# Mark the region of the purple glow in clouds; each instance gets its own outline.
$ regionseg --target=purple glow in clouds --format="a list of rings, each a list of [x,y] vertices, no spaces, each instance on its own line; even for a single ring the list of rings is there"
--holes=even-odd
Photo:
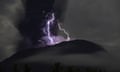
[[[50,13],[50,18],[48,19],[47,20],[45,24],[46,24],[44,28],[43,27],[43,31],[45,35],[46,36],[42,37],[42,41],[43,40],[46,42],[45,45],[54,45],[64,41],[70,41],[71,40],[69,35],[66,31],[66,30],[61,27],[60,23],[57,24],[59,30],[63,32],[65,32],[63,33],[67,36],[66,40],[63,36],[56,36],[52,35],[51,30],[52,27],[50,26],[52,26],[56,23],[54,23],[55,19],[55,17],[54,13]],[[41,41],[40,39],[39,41]]]
[[[53,24],[55,19],[54,13],[52,13],[52,18],[51,19],[47,21],[47,27],[46,25],[47,29],[47,33],[48,39],[49,39],[51,44],[54,44],[54,41],[51,35],[50,28],[50,24]]]

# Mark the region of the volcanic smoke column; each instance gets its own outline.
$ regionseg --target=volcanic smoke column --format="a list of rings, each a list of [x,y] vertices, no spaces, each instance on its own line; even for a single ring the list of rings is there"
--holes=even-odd
[[[60,23],[57,23],[57,27],[58,25],[57,29],[58,27],[59,31],[65,32],[63,33],[65,34],[67,38],[62,37],[64,36],[59,36],[53,35],[52,31],[50,30],[54,27],[51,26],[54,26],[56,24],[55,21],[56,20],[55,15],[54,13],[47,13],[51,15],[48,15],[45,17],[49,16],[48,17],[45,22],[46,25],[45,26],[43,29],[43,31],[45,35],[42,39],[46,41],[46,45],[54,45],[64,41],[70,41],[70,36],[69,35],[64,28],[61,27]],[[39,41],[41,41],[40,39]]]

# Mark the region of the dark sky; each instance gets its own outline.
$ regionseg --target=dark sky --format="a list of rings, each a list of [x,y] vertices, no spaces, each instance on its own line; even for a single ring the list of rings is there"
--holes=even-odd
[[[63,27],[68,31],[73,38],[76,38],[89,40],[102,45],[112,54],[116,57],[120,57],[119,55],[120,47],[120,34],[119,30],[120,24],[120,10],[119,5],[120,1],[118,0],[68,0],[65,14],[64,19]],[[13,13],[16,19],[16,14],[13,12],[16,11],[20,11],[15,9],[14,9],[18,4],[18,8],[22,6],[19,5],[19,1],[18,3],[13,2],[7,4],[7,2],[7,0],[2,0],[0,1],[1,8],[0,6],[1,12],[0,11],[1,17],[1,26],[0,26],[2,30],[0,30],[2,34],[0,35],[1,37],[0,43],[1,41],[0,48],[0,53],[3,53],[0,55],[4,55],[7,56],[14,52],[16,49],[12,47],[16,42],[19,36],[18,31],[16,31],[16,29],[9,25],[10,26],[3,27],[2,24],[8,21],[12,21],[11,20],[13,16]],[[30,0],[27,1],[31,1],[28,5],[29,9],[28,7],[27,10],[30,10],[27,16],[28,20],[32,20],[33,18],[33,22],[31,21],[26,25],[27,29],[29,32],[36,30],[35,28],[39,22],[40,7],[39,6],[43,5],[47,6],[47,4],[44,4],[46,0],[43,0],[43,4],[41,1],[40,3],[35,0],[34,1],[36,2],[33,2]],[[36,12],[35,15],[32,15],[32,8]],[[8,6],[4,6],[4,3],[2,3],[1,1],[5,2]],[[12,8],[12,9],[9,8],[11,5],[15,5],[15,6],[12,6]],[[34,23],[34,20],[37,20],[36,23]],[[10,0],[13,1],[18,1],[16,0]],[[11,17],[6,17],[6,16],[10,16]],[[2,19],[4,19],[4,22],[3,21]],[[15,42],[12,41],[16,40],[15,41]],[[40,1],[42,0],[37,0]],[[45,9],[47,8],[46,6]],[[28,17],[29,16],[30,14],[30,17]],[[13,48],[8,48],[11,47]],[[47,0],[49,1],[51,0]],[[47,3],[49,3],[48,1]],[[31,6],[30,4],[31,2]],[[4,30],[4,34],[3,32]],[[31,32],[33,33],[35,32]],[[38,13],[37,11],[38,10]],[[34,19],[35,18],[37,19]],[[35,27],[32,27],[33,26]]]
[[[63,24],[66,29],[74,39],[75,38],[85,39],[97,42],[104,45],[108,45],[112,46],[119,45],[120,39],[120,34],[119,30],[120,24],[120,12],[119,3],[120,1],[114,0],[115,1],[111,0],[91,0],[93,1],[89,0],[69,0],[68,2],[67,9],[65,13],[64,20],[64,24]]]
[[[22,25],[20,25],[20,29],[22,34],[25,36],[26,36],[32,40],[33,44],[36,43],[37,40],[41,37],[42,37],[43,33],[42,29],[45,25],[44,23],[43,25],[43,20],[44,20],[47,13],[52,11],[53,9],[54,4],[54,0],[27,0],[25,6],[25,18]]]
[[[70,33],[71,37],[76,38],[83,39],[87,40],[92,41],[101,45],[104,46],[105,49],[112,55],[119,58],[120,56],[119,51],[120,53],[120,5],[120,1],[116,0],[69,0],[68,3],[66,12],[64,18],[65,18],[64,21],[63,27]]]

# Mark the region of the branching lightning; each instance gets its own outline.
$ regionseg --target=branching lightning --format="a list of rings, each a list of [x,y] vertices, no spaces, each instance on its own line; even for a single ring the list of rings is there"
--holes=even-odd
[[[50,24],[53,24],[54,20],[55,20],[54,13],[52,13],[52,18],[51,19],[47,21],[47,33],[48,39],[49,39],[51,44],[54,44],[54,40],[51,35],[50,28]]]
[[[62,38],[62,40],[60,36],[56,36],[52,35],[51,31],[51,27],[54,23],[55,19],[55,14],[53,13],[52,12],[49,19],[47,19],[46,24],[46,25],[43,29],[44,34],[46,34],[46,36],[44,37],[47,42],[47,45],[52,45],[57,44],[63,41],[70,41],[70,36],[69,35],[64,28],[61,27],[60,23],[57,23],[58,29],[63,32],[64,32],[64,34],[68,37],[66,39]]]
[[[70,37],[68,32],[63,28],[61,27],[60,23],[58,23],[58,27],[60,31],[63,31],[66,36],[67,36],[66,41],[70,41]]]

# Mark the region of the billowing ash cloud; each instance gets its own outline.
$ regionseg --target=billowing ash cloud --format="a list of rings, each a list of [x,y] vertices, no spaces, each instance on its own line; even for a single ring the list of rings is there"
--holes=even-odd
[[[22,18],[20,17],[23,16],[24,10],[21,0],[0,0],[0,61],[6,58],[7,57],[11,56],[12,54],[16,52],[16,48],[17,48],[19,43],[22,38],[17,28],[17,27],[19,23],[18,21]]]
[[[46,36],[44,36],[39,40],[37,40],[41,43],[40,44],[39,46],[53,45],[57,44],[64,41],[70,41],[70,36],[69,35],[64,28],[61,27],[60,23],[56,22],[55,24],[56,18],[54,12],[50,12],[46,15],[45,22],[44,24],[46,25],[42,28],[44,29],[42,30],[45,35]],[[52,28],[55,28],[52,26],[56,25],[57,23],[57,26],[58,30],[63,32],[66,36],[66,38],[60,35],[54,35],[52,31],[51,32]],[[42,44],[43,45],[41,45],[41,44]]]

